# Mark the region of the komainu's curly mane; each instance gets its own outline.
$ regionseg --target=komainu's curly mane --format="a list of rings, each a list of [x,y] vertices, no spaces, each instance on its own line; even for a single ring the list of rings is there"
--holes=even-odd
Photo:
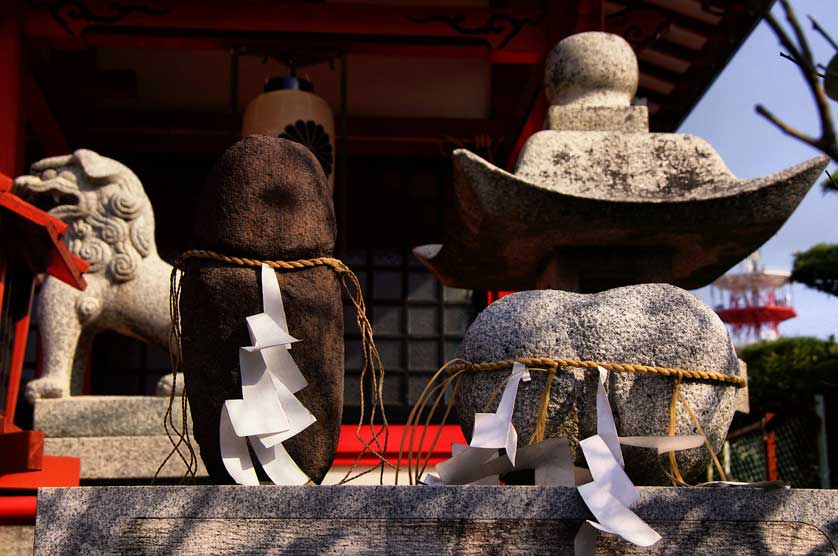
[[[32,166],[32,174],[15,179],[15,193],[25,199],[37,202],[45,198],[61,203],[49,210],[50,214],[59,218],[69,224],[67,240],[70,250],[90,263],[89,274],[104,273],[112,282],[125,282],[135,278],[141,259],[146,258],[154,248],[154,217],[150,203],[137,176],[129,169],[116,161],[103,157],[91,151],[80,150],[70,155],[41,160]]]

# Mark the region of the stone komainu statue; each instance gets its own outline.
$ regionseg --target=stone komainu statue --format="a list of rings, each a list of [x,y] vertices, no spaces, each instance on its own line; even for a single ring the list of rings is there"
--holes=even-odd
[[[88,150],[77,150],[71,155],[48,158],[32,164],[31,175],[18,177],[14,183],[14,193],[40,207],[51,206],[50,214],[69,224],[66,240],[70,250],[91,264],[85,277],[89,285],[85,291],[79,291],[52,277],[47,277],[40,292],[38,302],[38,324],[43,350],[43,377],[30,381],[26,388],[26,399],[63,397],[80,393],[85,368],[93,338],[99,331],[110,330],[161,346],[168,350],[171,327],[168,304],[171,267],[158,256],[154,238],[154,217],[152,208],[141,183],[134,173],[120,163]]]

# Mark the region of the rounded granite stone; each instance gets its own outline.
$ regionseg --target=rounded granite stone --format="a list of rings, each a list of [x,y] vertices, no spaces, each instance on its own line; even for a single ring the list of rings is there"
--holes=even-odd
[[[633,49],[623,38],[613,34],[601,32],[587,32],[573,35],[562,40],[550,51],[545,64],[545,83],[546,95],[552,105],[562,105],[628,106],[635,94],[638,86],[639,74],[638,64]]]
[[[461,357],[475,363],[525,357],[547,357],[682,368],[738,374],[737,359],[727,331],[716,314],[691,293],[667,284],[642,284],[587,295],[554,290],[526,291],[506,296],[483,311],[468,330],[461,346]],[[605,386],[620,436],[667,435],[669,423],[668,410],[675,381],[669,377],[611,372]],[[598,372],[578,369],[561,369],[552,386],[546,435],[568,437],[578,466],[585,462],[578,448],[578,441],[596,433],[596,388]],[[700,381],[684,381],[680,390],[696,414],[715,451],[720,449],[734,413],[735,387]],[[471,436],[475,412],[479,412],[510,370],[470,375],[464,380],[457,401],[458,414],[467,438]],[[520,445],[525,445],[532,435],[539,399],[545,383],[545,373],[533,372],[533,381],[520,384],[513,417]],[[666,456],[658,456],[654,450],[623,447],[627,473],[637,485],[669,484],[663,472]],[[676,453],[680,469],[686,480],[692,482],[702,477],[711,458],[704,447]],[[676,432],[679,436],[696,433],[685,407],[678,406]],[[496,410],[497,400],[489,410]]]

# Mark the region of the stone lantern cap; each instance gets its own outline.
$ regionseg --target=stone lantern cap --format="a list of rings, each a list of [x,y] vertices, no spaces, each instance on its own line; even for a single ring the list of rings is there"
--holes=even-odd
[[[455,287],[512,290],[533,289],[546,265],[555,259],[561,273],[563,254],[574,250],[588,258],[617,253],[655,253],[666,261],[659,272],[645,273],[643,281],[667,282],[689,289],[705,286],[767,241],[782,226],[826,167],[828,157],[817,157],[767,177],[738,180],[707,141],[688,134],[649,133],[647,107],[631,105],[638,83],[638,63],[629,43],[616,35],[591,31],[565,38],[553,49],[546,61],[545,88],[550,104],[545,129],[529,137],[511,174],[463,148],[453,152],[456,210],[443,244],[418,246],[413,253],[447,285]],[[638,282],[627,274],[624,281],[617,275],[614,286]]]

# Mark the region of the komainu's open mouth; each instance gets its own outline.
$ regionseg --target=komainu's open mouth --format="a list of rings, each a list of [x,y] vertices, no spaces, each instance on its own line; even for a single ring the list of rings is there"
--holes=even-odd
[[[55,208],[64,205],[75,205],[79,204],[79,198],[71,193],[67,193],[55,189],[48,191],[42,191],[35,193],[33,192],[28,195],[26,201],[34,205],[43,211],[48,212]]]
[[[79,202],[78,196],[68,192],[63,192],[56,189],[52,189],[41,191],[34,191],[30,189],[24,189],[17,192],[19,196],[29,203],[46,212],[63,205],[77,205]]]

